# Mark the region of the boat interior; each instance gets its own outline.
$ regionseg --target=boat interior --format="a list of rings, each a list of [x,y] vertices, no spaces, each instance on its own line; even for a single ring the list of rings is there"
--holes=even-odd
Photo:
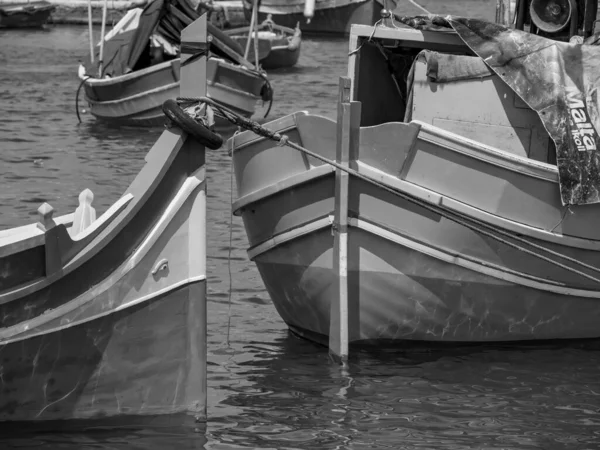
[[[132,72],[136,72],[169,61],[179,59],[180,49],[181,31],[201,16],[189,0],[156,0],[147,4],[143,9],[139,8],[129,11],[105,38],[103,76],[115,77]],[[242,57],[243,51],[241,46],[209,23],[208,30],[213,37],[210,47],[210,55],[254,70],[253,65]]]
[[[387,37],[378,39],[360,35],[357,45],[360,49],[354,66],[350,68],[350,76],[353,80],[352,99],[361,102],[361,126],[372,126],[388,122],[401,122],[420,121],[498,149],[539,162],[556,165],[556,152],[555,145],[537,114],[452,31],[416,31],[396,23],[397,28],[389,33],[376,33]],[[513,27],[559,41],[568,41],[574,37],[593,38],[592,28],[596,17],[597,0],[518,0]],[[567,18],[559,17],[549,24],[535,14],[536,8],[547,6],[574,7]]]

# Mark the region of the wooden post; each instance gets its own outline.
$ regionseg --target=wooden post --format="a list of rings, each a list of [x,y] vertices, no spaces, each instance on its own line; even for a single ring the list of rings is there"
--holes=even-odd
[[[39,219],[37,225],[38,228],[45,233],[45,271],[46,276],[50,276],[56,272],[62,269],[62,258],[58,232],[59,228],[53,218],[54,211],[51,205],[44,203],[38,208],[38,213]]]
[[[189,411],[195,415],[197,421],[202,422],[206,420],[207,410],[207,306],[206,267],[206,209],[205,148],[195,138],[184,138],[182,151],[186,151],[192,168],[199,168],[190,171],[189,176],[198,178],[203,183],[198,187],[202,190],[195,199],[189,219],[190,226],[188,246],[192,250],[189,262],[189,277],[204,278],[204,282],[195,284],[190,288],[189,297],[188,326],[194,335],[190,339],[190,345],[194,349],[192,358],[188,364],[195,364],[201,375],[189,383],[190,397],[198,399],[189,406]],[[206,97],[207,87],[207,61],[209,45],[209,37],[207,31],[207,13],[203,15],[181,31],[180,78],[180,97]]]
[[[92,12],[92,6],[91,1],[93,0],[88,0],[88,22],[89,34],[90,54],[90,58],[92,65],[94,62],[94,50],[93,33]]]
[[[348,211],[349,187],[349,174],[337,168],[335,178],[335,205],[333,229],[334,238],[333,261],[333,268],[336,285],[331,301],[329,340],[330,354],[343,362],[347,361],[349,351],[350,335],[349,324],[351,323],[348,296]],[[337,139],[336,162],[345,167],[349,167],[350,161],[356,158],[358,153],[360,126],[360,102],[350,102],[351,81],[349,77],[340,77],[339,90],[337,129]]]
[[[105,34],[107,15],[107,0],[104,0],[102,20],[101,28],[100,49],[99,58],[98,77],[102,79],[103,73],[103,56],[104,44]]]
[[[315,0],[305,0],[305,2],[304,15],[307,20],[305,23],[310,24],[315,12]]]
[[[511,26],[512,22],[511,7],[511,0],[497,0],[496,9],[496,23],[507,26]]]
[[[180,76],[180,97],[206,97],[206,78],[208,47],[209,47],[207,34],[206,13],[181,31],[181,44],[180,59],[181,63]]]

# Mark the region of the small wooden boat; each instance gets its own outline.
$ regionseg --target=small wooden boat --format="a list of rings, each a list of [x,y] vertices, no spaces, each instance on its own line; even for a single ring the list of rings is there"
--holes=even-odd
[[[261,0],[257,16],[260,21],[265,20],[270,14],[277,24],[290,28],[294,28],[298,22],[304,35],[349,35],[351,24],[359,24],[372,25],[381,19],[381,12],[383,8],[383,0],[315,0],[314,15],[308,22],[304,14],[306,0]],[[242,0],[245,14],[249,22],[253,5],[252,0]]]
[[[240,44],[242,48],[246,47],[248,36],[254,34],[259,42],[259,60],[260,64],[264,69],[268,70],[291,67],[295,65],[299,59],[301,47],[301,32],[298,23],[294,29],[278,25],[273,20],[270,14],[258,27],[256,34],[250,32],[250,27],[245,27],[228,30],[224,30],[226,34]],[[251,61],[255,60],[253,46],[250,46],[251,52],[247,58]]]
[[[39,28],[46,24],[50,17],[56,6],[46,1],[33,1],[28,2],[9,4],[0,4],[0,28]]]
[[[74,213],[56,217],[51,206],[45,202],[38,210],[38,223],[0,231],[0,342],[2,393],[0,397],[0,422],[32,422],[33,428],[68,429],[93,425],[165,424],[176,425],[193,424],[206,418],[206,191],[205,146],[198,137],[175,126],[165,130],[146,156],[146,163],[122,197],[97,218],[91,203],[94,195],[86,188],[79,197],[80,204]],[[194,49],[207,45],[206,21],[203,17],[184,30],[181,37],[188,47],[182,53],[182,77],[181,96],[204,96],[206,91],[206,56],[196,57]]]
[[[599,143],[597,106],[587,92],[595,92],[600,81],[594,64],[600,57],[600,46],[564,42],[590,38],[597,3],[586,2],[591,9],[578,12],[583,26],[566,26],[579,18],[575,11],[558,27],[522,18],[526,7],[519,9],[517,29],[473,19],[431,17],[399,18],[407,27],[354,25],[350,39],[349,78],[342,77],[337,122],[300,111],[264,125],[271,132],[283,134],[302,147],[283,146],[247,130],[231,139],[238,194],[233,210],[243,218],[250,246],[248,255],[256,264],[278,312],[295,333],[329,345],[337,355],[347,355],[349,342],[387,341],[486,342],[600,337],[600,169],[595,162]],[[579,28],[585,36],[573,36]]]
[[[177,96],[180,80],[179,48],[178,44],[180,29],[199,16],[186,0],[155,0],[142,9],[138,8],[130,11],[114,28],[105,41],[102,75],[97,78],[88,77],[84,84],[85,97],[88,103],[90,112],[97,118],[123,125],[146,126],[161,125],[166,121],[160,107],[164,101]],[[212,37],[208,65],[208,95],[240,114],[249,117],[255,112],[257,101],[271,99],[271,91],[265,73],[260,71],[251,63],[243,58],[243,48],[209,23],[209,31]]]

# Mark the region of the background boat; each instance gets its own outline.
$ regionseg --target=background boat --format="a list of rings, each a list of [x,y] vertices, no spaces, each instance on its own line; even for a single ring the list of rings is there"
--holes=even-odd
[[[46,1],[33,1],[29,2],[6,4],[0,4],[0,28],[39,28],[46,24],[50,18],[52,13],[57,7]]]
[[[378,0],[315,0],[314,16],[309,22],[304,15],[305,0],[261,0],[258,17],[259,21],[265,20],[270,13],[277,24],[290,28],[294,28],[298,22],[304,35],[348,35],[352,24],[362,24],[371,25],[381,19],[382,1]],[[242,0],[246,19],[250,20],[252,8],[252,0]]]
[[[301,46],[301,33],[299,25],[297,23],[295,29],[281,26],[274,22],[271,15],[257,27],[257,33],[252,35],[257,37],[259,41],[259,60],[262,67],[267,70],[291,67],[297,63],[300,56]],[[245,48],[250,34],[250,27],[243,27],[227,30],[225,30],[225,34],[233,39],[240,44],[242,48]],[[254,47],[252,44],[247,59],[254,60]]]
[[[79,206],[73,214],[55,217],[53,208],[45,202],[38,210],[38,223],[0,231],[0,345],[3,393],[0,397],[0,422],[30,422],[34,429],[45,428],[54,431],[99,425],[164,424],[192,426],[206,418],[206,174],[204,145],[191,135],[174,127],[165,130],[146,156],[146,163],[123,195],[98,218],[92,205],[93,193],[86,189],[81,193]],[[182,96],[205,96],[205,55],[182,68]],[[206,20],[201,19],[184,30],[182,38],[193,46],[207,43]],[[183,58],[192,56],[184,51]]]
[[[163,124],[165,120],[160,108],[165,99],[176,97],[179,87],[179,49],[178,42],[181,29],[198,15],[185,0],[155,0],[144,8],[131,10],[106,37],[101,74],[98,78],[90,77],[84,83],[85,96],[91,113],[98,118],[123,125],[153,126]],[[251,116],[255,111],[257,101],[270,99],[272,93],[265,74],[259,71],[248,61],[243,58],[241,47],[213,26],[209,25],[212,38],[208,66],[208,95],[244,116]]]

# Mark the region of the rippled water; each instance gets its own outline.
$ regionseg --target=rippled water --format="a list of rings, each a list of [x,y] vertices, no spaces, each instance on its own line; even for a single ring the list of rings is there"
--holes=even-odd
[[[230,160],[222,149],[208,154],[209,391],[208,422],[203,433],[186,434],[181,430],[104,431],[86,434],[47,434],[33,436],[24,431],[0,438],[0,448],[100,449],[236,449],[249,448],[272,449],[600,449],[600,342],[536,346],[439,348],[413,347],[354,352],[347,371],[329,361],[327,350],[290,335],[274,309],[255,267],[246,257],[247,240],[240,219],[235,217],[230,228]],[[34,32],[0,32],[0,229],[32,221],[39,204],[47,199],[61,214],[74,210],[79,192],[88,186],[96,195],[95,204],[100,213],[117,199],[142,165],[143,157],[161,130],[108,128],[84,114],[78,126],[74,107],[77,61],[87,55],[86,27],[62,27]],[[270,75],[277,96],[271,118],[304,108],[334,118],[338,76],[345,73],[347,41],[305,40],[299,67]]]

